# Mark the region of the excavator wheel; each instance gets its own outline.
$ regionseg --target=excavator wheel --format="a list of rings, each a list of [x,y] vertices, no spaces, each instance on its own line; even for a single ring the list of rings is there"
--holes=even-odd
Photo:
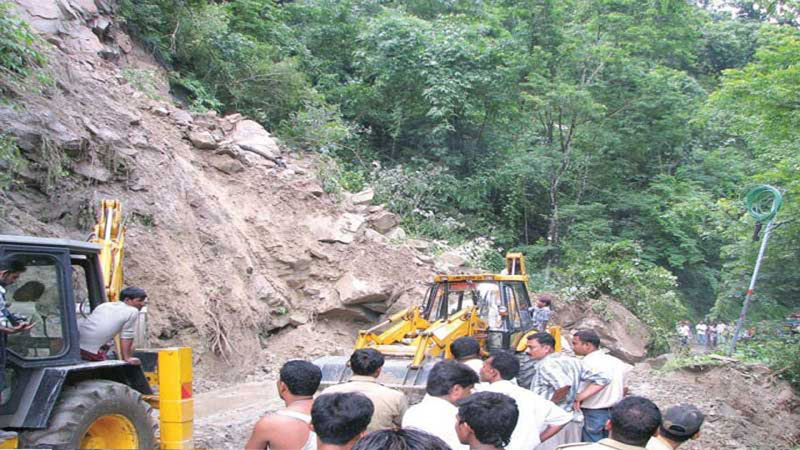
[[[92,380],[78,383],[72,386],[65,387],[51,415],[48,429],[25,432],[20,435],[21,448],[92,449],[151,449],[157,447],[156,437],[157,423],[153,415],[153,408],[142,400],[140,393],[123,384],[105,380]]]

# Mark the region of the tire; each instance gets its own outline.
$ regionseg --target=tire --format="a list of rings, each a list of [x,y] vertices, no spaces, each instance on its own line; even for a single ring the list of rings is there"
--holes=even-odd
[[[47,429],[28,431],[20,434],[21,448],[47,448],[66,449],[89,448],[130,448],[151,449],[157,447],[156,435],[157,423],[153,415],[153,408],[142,400],[140,393],[123,384],[105,380],[93,380],[81,382],[64,388],[50,416]]]

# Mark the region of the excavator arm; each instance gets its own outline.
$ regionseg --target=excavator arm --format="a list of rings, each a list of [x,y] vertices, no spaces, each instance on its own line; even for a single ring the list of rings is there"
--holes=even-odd
[[[125,228],[122,218],[122,208],[119,200],[102,200],[100,206],[101,212],[99,221],[95,226],[91,241],[102,247],[99,257],[104,279],[106,293],[108,301],[118,301],[123,284],[123,261],[125,238]]]

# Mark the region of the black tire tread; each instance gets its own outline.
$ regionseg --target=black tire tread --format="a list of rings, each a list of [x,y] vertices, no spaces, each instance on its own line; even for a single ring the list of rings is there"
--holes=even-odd
[[[20,434],[20,442],[23,448],[77,448],[80,441],[78,433],[83,434],[79,428],[87,415],[95,415],[95,411],[102,402],[111,402],[117,405],[127,404],[131,407],[143,412],[149,432],[144,432],[144,440],[140,431],[140,448],[155,448],[157,443],[155,438],[158,426],[155,419],[152,406],[143,400],[140,393],[123,384],[107,380],[91,380],[78,383],[64,388],[51,414],[47,429],[27,431]],[[131,420],[136,424],[137,420]]]

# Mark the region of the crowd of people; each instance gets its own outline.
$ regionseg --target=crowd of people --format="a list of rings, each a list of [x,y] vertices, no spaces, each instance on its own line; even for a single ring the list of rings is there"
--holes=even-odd
[[[311,362],[299,360],[289,361],[282,367],[276,387],[286,407],[260,419],[255,426],[245,448],[343,450],[386,449],[390,450],[489,449],[527,450],[566,449],[626,449],[673,450],[689,439],[698,437],[705,415],[695,407],[687,404],[674,405],[662,412],[653,402],[643,397],[629,395],[626,385],[631,366],[603,351],[598,334],[588,328],[572,334],[573,351],[581,359],[557,352],[554,337],[543,331],[530,335],[527,342],[527,355],[536,362],[530,386],[519,386],[520,359],[509,351],[498,351],[482,358],[478,341],[471,337],[462,337],[450,344],[454,359],[437,362],[429,372],[424,397],[419,403],[409,406],[405,395],[378,382],[385,358],[376,349],[358,349],[349,360],[353,375],[350,380],[316,393],[321,381],[321,370]]]
[[[692,326],[689,321],[682,321],[677,324],[677,332],[680,340],[681,348],[687,348],[693,342],[699,346],[710,349],[730,343],[736,328],[736,323],[728,323],[721,321],[701,321]],[[740,338],[746,340],[752,338],[756,332],[754,328],[744,329]]]

